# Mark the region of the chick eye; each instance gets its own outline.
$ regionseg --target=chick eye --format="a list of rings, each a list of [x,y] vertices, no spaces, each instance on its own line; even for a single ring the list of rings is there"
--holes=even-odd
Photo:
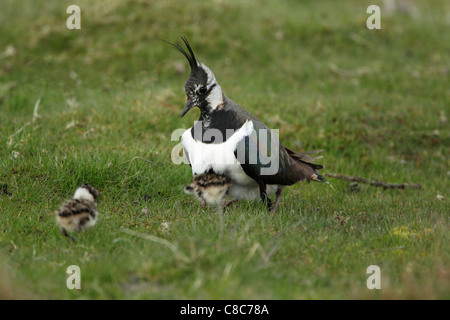
[[[199,88],[198,92],[201,94],[205,94],[207,91],[207,87],[205,86],[203,86]]]

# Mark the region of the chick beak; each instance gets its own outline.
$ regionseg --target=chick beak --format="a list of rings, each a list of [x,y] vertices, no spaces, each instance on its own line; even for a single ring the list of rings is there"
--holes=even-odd
[[[181,114],[181,117],[183,117],[188,111],[194,107],[194,104],[192,100],[190,99],[188,99],[184,108]]]

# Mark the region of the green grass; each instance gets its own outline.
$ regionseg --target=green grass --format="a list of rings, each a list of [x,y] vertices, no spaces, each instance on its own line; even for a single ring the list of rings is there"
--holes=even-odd
[[[5,1],[0,12],[0,182],[7,185],[11,195],[0,195],[0,298],[94,299],[449,299],[448,191],[450,130],[448,124],[450,98],[448,82],[450,59],[449,22],[450,6],[448,1],[415,1],[410,13],[382,13],[382,30],[366,29],[366,7],[383,1],[346,1],[336,5],[334,1],[220,1],[179,3],[175,1],[75,1],[82,10],[82,30],[66,29],[66,8],[74,1]],[[189,71],[183,57],[160,39],[176,42],[182,34],[189,39],[199,59],[209,65],[227,95],[279,132],[283,145],[298,150],[326,149],[323,173],[332,172],[397,183],[421,183],[422,189],[388,190],[362,185],[360,192],[351,192],[348,182],[330,178],[331,186],[312,183],[287,188],[277,213],[270,216],[259,202],[241,202],[230,208],[225,216],[217,216],[212,209],[201,210],[198,202],[183,193],[183,186],[191,181],[190,167],[172,164],[170,154],[177,141],[171,141],[171,133],[178,128],[189,128],[199,115],[197,110],[180,119],[185,100],[182,88]],[[100,220],[94,229],[78,235],[76,244],[60,236],[53,213],[85,181],[100,189]],[[77,264],[81,269],[82,290],[66,289],[66,267]],[[367,267],[374,264],[381,267],[382,290],[367,290]],[[39,118],[33,118],[34,105],[40,97]]]

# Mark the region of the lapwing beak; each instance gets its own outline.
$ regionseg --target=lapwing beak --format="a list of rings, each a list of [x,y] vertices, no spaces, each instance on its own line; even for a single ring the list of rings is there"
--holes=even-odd
[[[190,100],[188,99],[184,108],[181,114],[181,117],[183,117],[188,111],[194,107],[194,103]]]

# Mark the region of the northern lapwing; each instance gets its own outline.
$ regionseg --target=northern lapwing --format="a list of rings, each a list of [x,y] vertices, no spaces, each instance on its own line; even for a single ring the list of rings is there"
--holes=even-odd
[[[181,114],[181,118],[190,110],[195,107],[200,108],[200,117],[191,128],[185,131],[182,136],[182,144],[194,176],[210,171],[226,176],[232,183],[228,191],[228,195],[235,200],[245,199],[252,200],[260,198],[272,212],[276,210],[284,187],[302,181],[308,180],[322,182],[327,182],[318,172],[323,166],[311,162],[321,157],[312,158],[306,153],[297,153],[283,146],[276,135],[261,121],[240,106],[225,95],[211,70],[204,64],[197,60],[191,47],[186,38],[182,37],[186,50],[179,44],[169,43],[185,56],[189,63],[191,71],[184,87],[187,98],[187,102]],[[276,193],[276,203],[272,206],[269,196]]]
[[[96,224],[98,218],[97,203],[97,199],[100,193],[95,188],[87,184],[84,184],[77,188],[73,197],[61,205],[59,209],[56,213],[56,219],[57,223],[60,227],[60,230],[63,235],[70,238],[75,241],[74,237],[68,234],[68,232],[79,232],[91,228]]]
[[[204,173],[203,174],[195,175],[193,181],[189,185],[185,186],[184,190],[186,193],[194,195],[197,199],[201,201],[202,208],[207,204],[217,207],[216,208],[218,213],[223,213],[224,208],[226,204],[226,198],[228,194],[229,189],[231,185],[231,181],[223,174],[217,174],[212,171]]]

